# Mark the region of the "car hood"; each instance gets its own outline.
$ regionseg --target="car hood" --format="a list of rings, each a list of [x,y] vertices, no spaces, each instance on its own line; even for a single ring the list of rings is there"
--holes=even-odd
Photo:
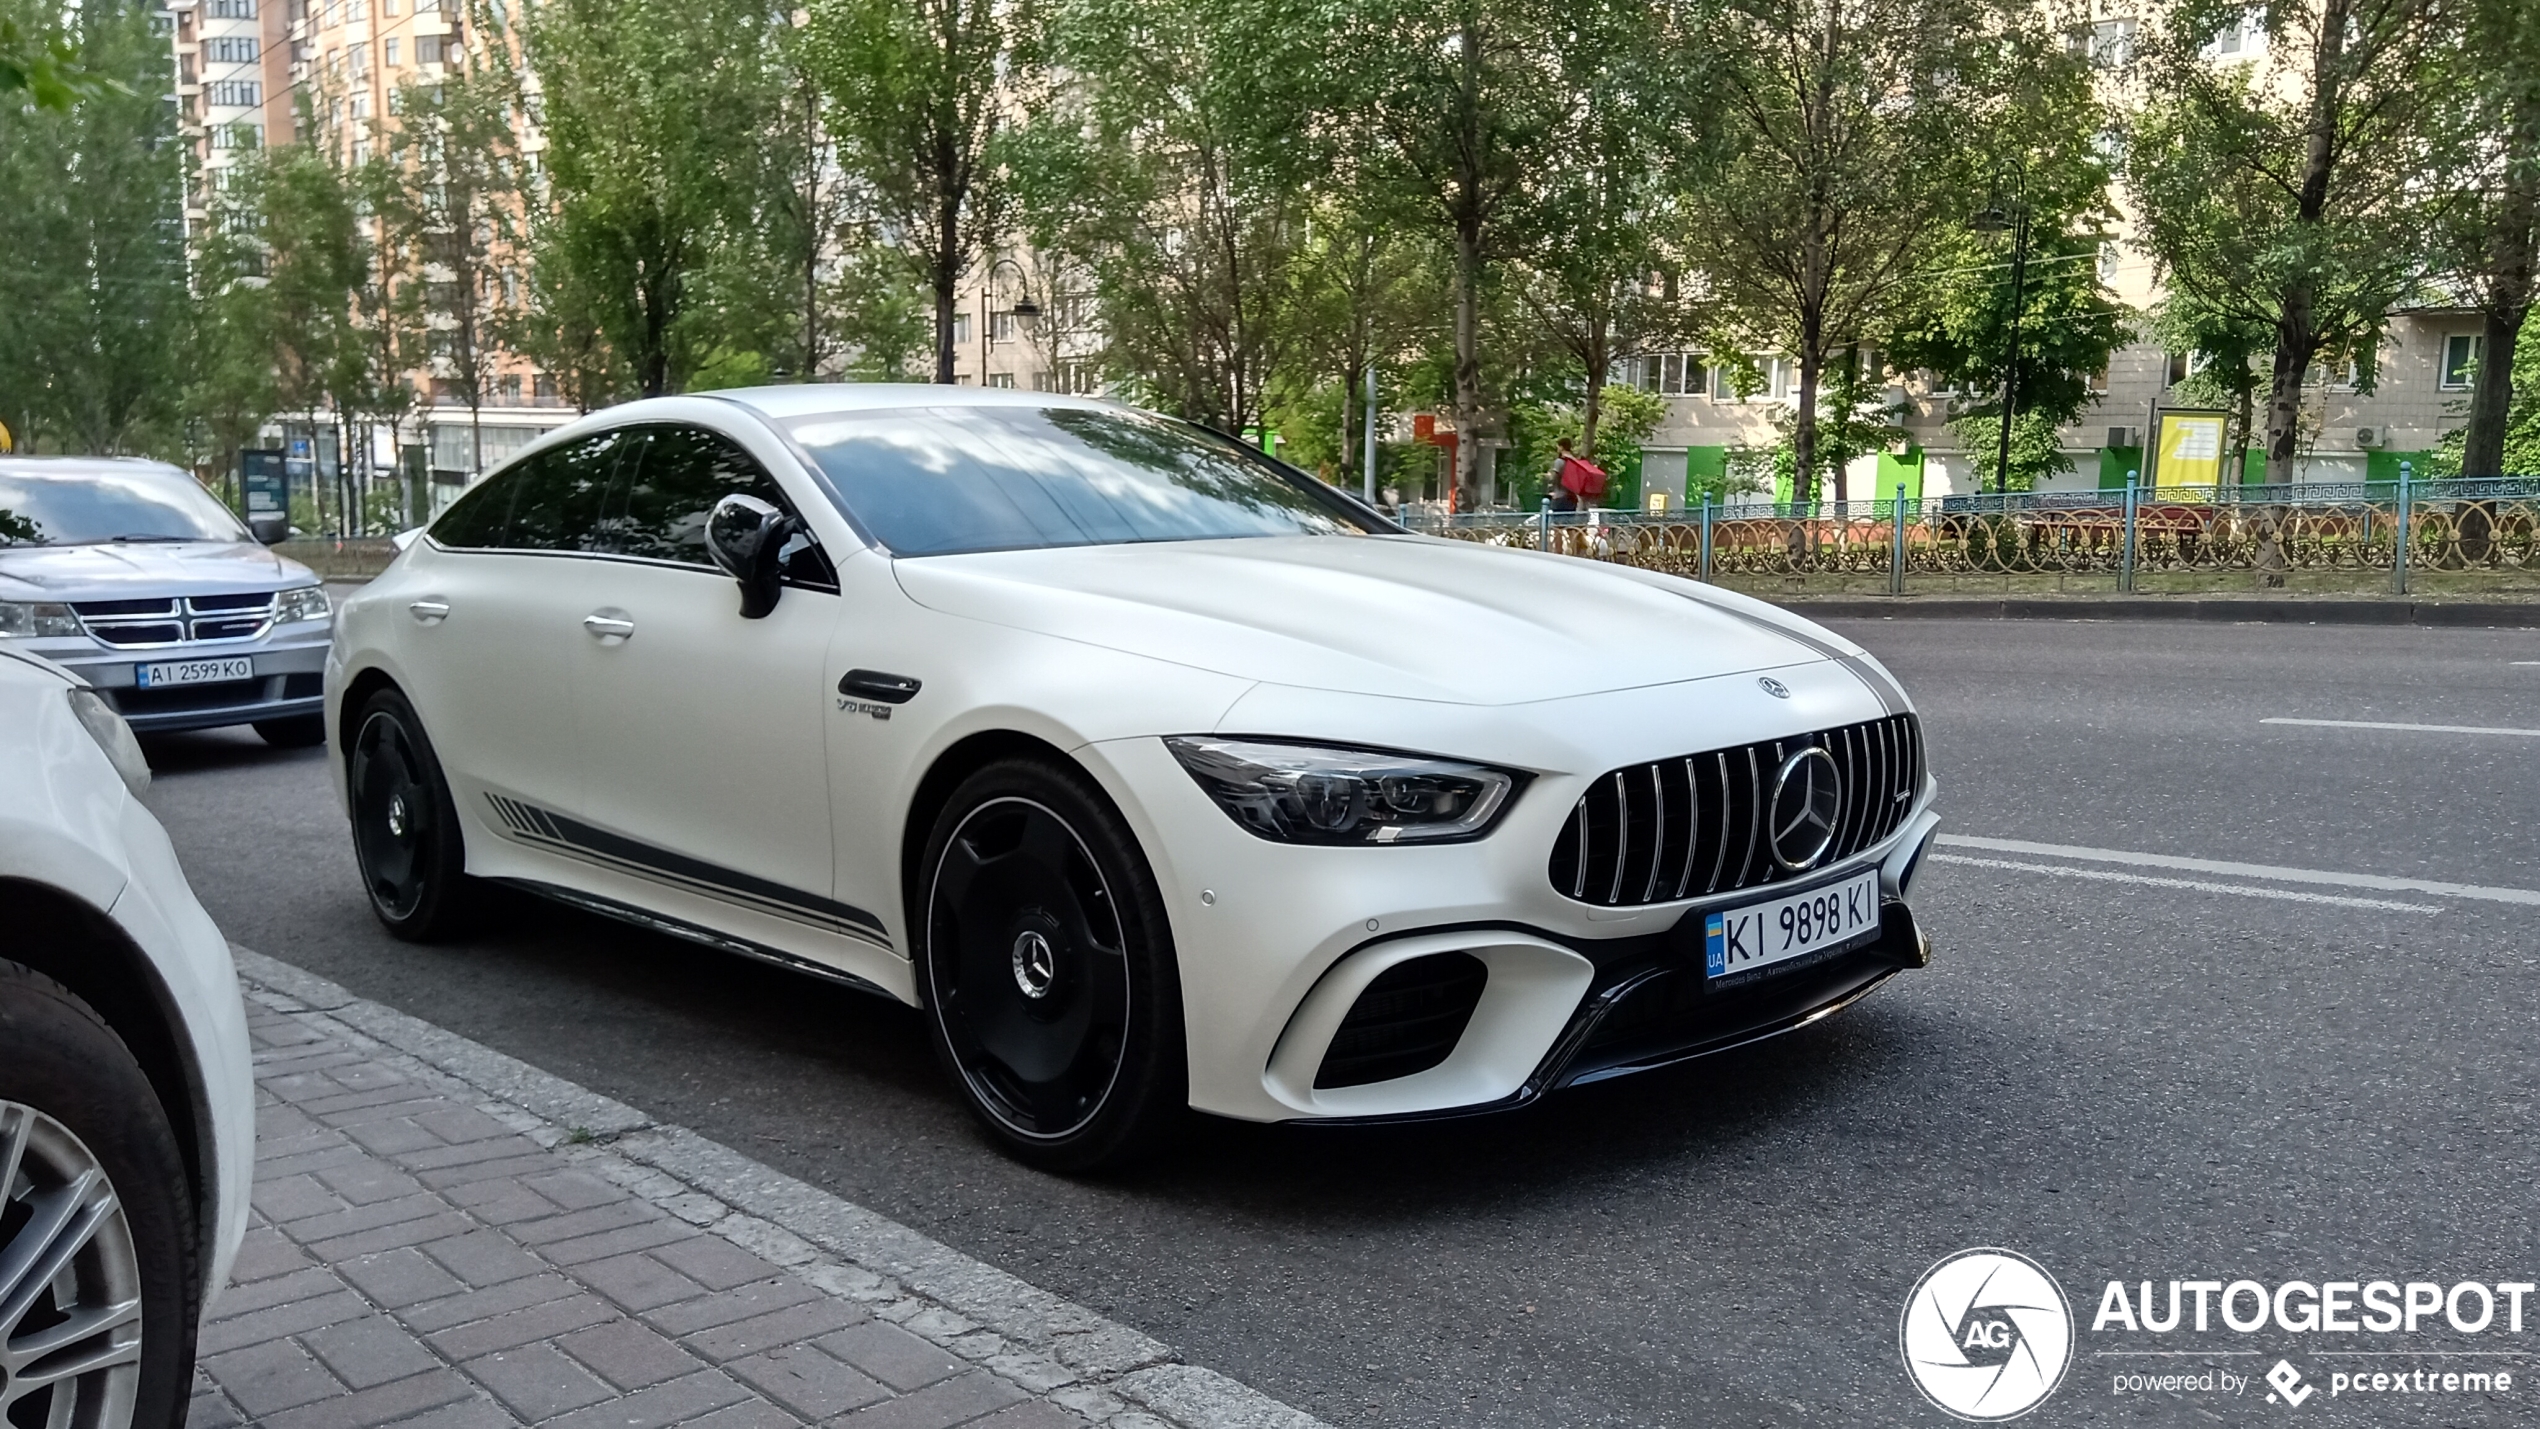
[[[899,559],[894,564],[902,587],[919,604],[948,613],[1269,683],[1467,704],[1515,704],[1767,669],[1849,653],[1848,644],[1767,607],[1699,584],[1600,562],[1431,538],[1280,537],[1064,548]]]
[[[130,598],[162,594],[208,594],[238,591],[262,591],[309,583],[314,577],[307,567],[252,542],[155,542],[0,548],[0,600],[73,601]]]

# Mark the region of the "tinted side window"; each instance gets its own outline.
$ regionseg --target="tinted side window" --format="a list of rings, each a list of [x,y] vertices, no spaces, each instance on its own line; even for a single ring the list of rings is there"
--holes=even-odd
[[[620,462],[634,442],[632,432],[618,428],[535,455],[515,469],[515,496],[503,545],[510,549],[575,552],[607,549],[600,537],[602,512]]]
[[[501,546],[521,467],[516,465],[489,476],[455,500],[429,528],[430,539],[445,548],[481,549]]]
[[[714,504],[727,494],[748,494],[793,514],[796,508],[769,475],[732,440],[703,428],[664,425],[645,428],[642,454],[611,503],[608,525],[616,554],[714,568],[703,539],[706,520]],[[834,571],[808,538],[798,538],[788,553],[787,577],[800,584],[834,586]]]

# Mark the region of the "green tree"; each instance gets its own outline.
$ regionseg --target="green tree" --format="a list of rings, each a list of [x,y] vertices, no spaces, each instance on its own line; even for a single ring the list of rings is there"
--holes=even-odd
[[[2083,65],[2048,59],[2011,75],[2009,110],[2018,120],[1997,127],[1997,147],[1974,158],[1997,176],[1968,223],[1939,227],[1930,250],[1931,269],[1919,276],[1883,345],[1891,367],[1929,371],[1944,387],[1982,394],[1953,417],[1952,426],[1971,456],[1979,488],[2032,489],[2038,479],[2067,466],[2054,434],[2079,420],[2095,401],[2089,382],[2131,336],[2128,313],[2100,280],[2100,261],[2112,229],[2111,168],[2099,145],[2107,124]],[[2001,425],[2006,399],[2013,412],[2010,470],[2001,470]]]
[[[995,247],[1007,218],[1006,188],[996,155],[1008,105],[1026,84],[1033,6],[1000,0],[814,0],[805,63],[829,101],[827,120],[842,170],[866,187],[876,214],[896,233],[933,294],[935,381],[953,382],[955,301],[961,279]]]
[[[726,245],[749,245],[769,184],[767,142],[784,101],[772,8],[734,0],[548,0],[517,12],[523,53],[538,82],[529,106],[547,141],[543,156],[544,210],[527,229],[547,317],[562,320],[554,338],[560,355],[590,351],[589,333],[602,334],[638,391],[649,397],[679,390],[727,342],[700,280]]]
[[[351,428],[367,405],[372,373],[371,348],[357,321],[373,277],[371,248],[364,236],[362,206],[356,180],[325,145],[296,145],[264,150],[233,170],[232,193],[251,221],[262,260],[264,330],[270,338],[280,410],[304,416],[314,454],[324,412],[339,453],[351,452]],[[319,501],[313,519],[346,522],[348,501],[340,486],[330,495],[322,482],[312,490]],[[314,129],[313,115],[304,112],[302,121]],[[338,478],[349,464],[339,460]]]
[[[1013,145],[1014,192],[1032,218],[1033,242],[1091,279],[1111,369],[1163,409],[1234,432],[1261,422],[1272,375],[1302,357],[1313,147],[1296,141],[1308,116],[1256,55],[1264,43],[1244,9],[1189,0],[1060,0],[1046,18],[1046,54],[1053,69],[1070,77]]]
[[[2514,413],[2517,378],[2514,360],[2536,292],[2540,292],[2540,150],[2540,0],[2471,0],[2466,9],[2467,42],[2461,52],[2470,100],[2462,112],[2475,167],[2442,238],[2446,276],[2466,292],[2482,319],[2481,359],[2474,374],[2460,469],[2474,475],[2540,468],[2508,466],[2506,450]]]
[[[1332,37],[1320,67],[1329,73],[1330,126],[1363,139],[1367,183],[1393,194],[1397,212],[1445,249],[1451,276],[1451,404],[1458,440],[1453,481],[1460,505],[1469,510],[1481,504],[1481,442],[1490,435],[1485,373],[1485,316],[1505,260],[1531,246],[1526,226],[1529,183],[1568,138],[1601,48],[1578,42],[1595,28],[1582,22],[1578,7],[1530,0],[1329,0],[1326,7],[1304,7],[1288,23]]]
[[[31,445],[108,454],[173,449],[178,359],[188,321],[182,227],[183,157],[165,92],[168,44],[154,29],[151,8],[134,0],[102,0],[66,9],[8,0],[1,12],[44,57],[0,104],[0,272],[0,417]],[[97,80],[63,108],[66,55]],[[41,108],[25,104],[17,94],[45,100]]]
[[[2144,242],[2164,268],[2172,294],[2208,322],[2263,327],[2271,334],[2265,422],[2268,482],[2290,482],[2299,445],[2304,374],[2323,354],[2353,354],[2371,383],[2373,349],[2393,308],[2423,290],[2430,266],[2426,236],[2445,221],[2461,157],[2447,119],[2460,105],[2455,31],[2448,8],[2406,0],[2285,0],[2255,9],[2236,0],[2183,0],[2154,14],[2141,33],[2144,102],[2130,125],[2127,168]]]
[[[392,324],[415,319],[423,325],[432,379],[469,410],[471,478],[483,472],[482,408],[490,399],[500,363],[512,277],[503,271],[502,256],[517,250],[521,237],[517,221],[523,202],[515,124],[515,85],[482,50],[435,83],[404,83],[395,94],[396,122],[385,131],[384,159],[374,176],[372,208],[384,221],[383,262],[401,279],[385,297],[400,310],[387,316]]]
[[[1796,501],[1814,501],[1826,454],[1820,450],[1819,407],[1829,365],[1839,355],[1876,339],[1957,243],[1974,196],[1984,192],[1983,159],[1995,136],[2016,120],[2012,74],[2062,62],[2060,42],[2037,13],[2018,0],[1722,0],[1717,9],[1673,12],[1669,46],[1707,63],[1712,104],[1695,112],[1684,144],[1684,242],[1703,279],[1704,326],[1723,332],[1740,352],[1783,354],[1797,367],[1790,440]]]
[[[1677,307],[1674,275],[1660,289],[1651,280],[1666,263],[1658,242],[1667,209],[1664,154],[1675,87],[1692,78],[1681,68],[1686,56],[1664,56],[1654,43],[1655,19],[1638,4],[1606,2],[1577,11],[1574,47],[1581,84],[1566,140],[1547,154],[1531,180],[1524,247],[1518,255],[1516,285],[1529,319],[1578,366],[1581,376],[1576,450],[1584,457],[1597,455],[1607,380],[1620,357],[1669,324]]]
[[[230,194],[215,194],[195,247],[192,300],[184,350],[180,406],[195,449],[189,453],[198,475],[207,478],[234,473],[239,451],[253,442],[280,404],[261,243],[255,234],[255,211],[241,207]]]

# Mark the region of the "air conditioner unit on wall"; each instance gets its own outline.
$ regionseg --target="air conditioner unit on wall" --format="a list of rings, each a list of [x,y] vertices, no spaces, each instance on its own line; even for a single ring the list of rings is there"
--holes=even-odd
[[[2112,426],[2107,429],[2107,446],[2112,449],[2140,448],[2142,444],[2142,428],[2130,426]]]
[[[2360,449],[2370,449],[2379,447],[2383,444],[2385,437],[2384,429],[2372,427],[2358,427],[2355,432],[2355,445]]]

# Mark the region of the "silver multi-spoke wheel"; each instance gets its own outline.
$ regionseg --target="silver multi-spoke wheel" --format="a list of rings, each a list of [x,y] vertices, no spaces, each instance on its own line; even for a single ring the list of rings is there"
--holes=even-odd
[[[97,1157],[67,1127],[33,1107],[0,1099],[0,1424],[9,1429],[122,1429],[133,1422],[140,1374],[144,1317],[141,1272],[125,1210]]]

